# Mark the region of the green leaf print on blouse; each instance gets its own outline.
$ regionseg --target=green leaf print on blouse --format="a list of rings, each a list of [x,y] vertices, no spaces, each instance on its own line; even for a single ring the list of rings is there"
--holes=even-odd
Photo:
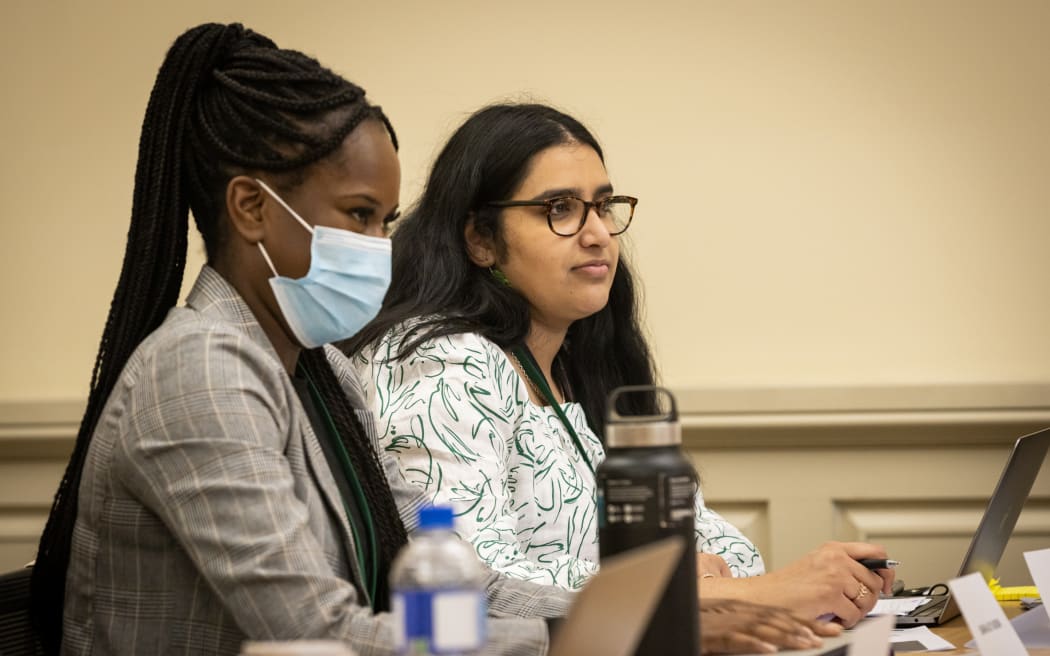
[[[698,550],[720,556],[725,560],[733,576],[738,577],[754,576],[765,573],[764,563],[755,545],[749,540],[733,525],[716,512],[707,507],[704,501],[702,492],[698,491],[694,500],[696,545]]]
[[[377,411],[381,445],[398,459],[406,479],[425,488],[436,501],[451,504],[458,515],[457,527],[486,563],[513,576],[568,587],[578,587],[595,571],[597,558],[594,481],[555,415],[532,404],[515,369],[498,346],[474,335],[460,335],[429,340],[402,361],[390,360],[404,331],[394,331],[383,340],[371,358],[355,358],[369,405]],[[601,457],[601,444],[587,427],[579,407],[565,407],[594,461]]]
[[[512,577],[574,589],[580,587],[598,569],[596,480],[555,412],[530,402],[525,384],[499,346],[476,334],[461,334],[428,340],[402,361],[393,359],[406,332],[403,326],[384,337],[373,351],[353,358],[367,403],[377,415],[380,446],[397,458],[406,480],[424,488],[435,502],[451,504],[457,516],[457,531],[472,544],[483,563]],[[703,549],[724,555],[734,573],[752,573],[761,560],[750,543],[722,518],[703,506],[699,493],[696,506],[699,543]],[[577,403],[561,405],[589,459],[596,464],[604,460],[604,450]]]
[[[483,501],[487,498],[491,498],[494,492],[491,479],[487,477],[474,487],[467,485],[454,485],[449,488],[449,497],[457,509],[457,514],[466,517],[472,516],[477,523],[484,523],[493,519],[494,508],[487,508]]]
[[[409,420],[413,427],[418,429],[402,434],[395,433],[389,436],[385,450],[396,455],[407,452],[412,452],[416,454],[411,460],[399,458],[402,470],[407,480],[421,484],[426,489],[433,487],[440,488],[442,483],[442,475],[439,467],[436,467],[429,448],[425,441],[419,436],[424,433],[421,429],[422,417],[411,417]]]

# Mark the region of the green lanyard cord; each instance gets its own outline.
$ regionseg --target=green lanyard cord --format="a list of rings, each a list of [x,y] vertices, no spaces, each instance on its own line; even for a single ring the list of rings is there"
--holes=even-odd
[[[375,531],[370,509],[366,497],[358,479],[350,458],[336,425],[327,408],[319,391],[305,367],[298,366],[298,370],[303,374],[308,383],[315,404],[320,408],[334,439],[335,449],[346,477],[350,482],[359,507],[366,524],[365,528],[371,549],[371,563],[365,563],[362,540],[346,499],[343,499],[344,508],[354,539],[357,562],[367,571],[365,575],[371,602],[376,603],[378,571],[378,549]]]
[[[518,360],[527,376],[537,387],[546,401],[553,409],[568,432],[574,444],[577,451],[590,471],[594,475],[595,469],[572,425],[554,396],[546,378],[541,371],[534,357],[528,347],[523,344],[513,349],[512,352]]]

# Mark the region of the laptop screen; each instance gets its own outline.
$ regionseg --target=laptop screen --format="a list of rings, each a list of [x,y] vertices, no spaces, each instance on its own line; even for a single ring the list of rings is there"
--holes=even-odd
[[[1023,507],[1050,448],[1050,427],[1018,439],[997,484],[960,568],[959,576],[979,571],[987,582],[993,577]]]

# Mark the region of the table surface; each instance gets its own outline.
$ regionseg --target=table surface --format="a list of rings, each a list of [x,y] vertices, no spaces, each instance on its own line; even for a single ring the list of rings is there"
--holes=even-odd
[[[935,652],[905,652],[901,654],[914,653],[922,653],[952,655],[957,654],[973,654],[978,653],[976,649],[970,649],[963,647],[972,637],[963,617],[960,615],[942,626],[930,629],[935,633],[957,647],[955,650]],[[1002,603],[1003,609],[1008,618],[1012,618],[1024,612],[1016,601]],[[1029,656],[1050,656],[1050,648],[1028,649]]]

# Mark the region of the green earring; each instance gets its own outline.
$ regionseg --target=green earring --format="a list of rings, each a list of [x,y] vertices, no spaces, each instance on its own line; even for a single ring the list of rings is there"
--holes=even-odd
[[[489,267],[489,271],[493,278],[505,286],[511,287],[511,283],[505,274],[498,268],[494,266]]]

